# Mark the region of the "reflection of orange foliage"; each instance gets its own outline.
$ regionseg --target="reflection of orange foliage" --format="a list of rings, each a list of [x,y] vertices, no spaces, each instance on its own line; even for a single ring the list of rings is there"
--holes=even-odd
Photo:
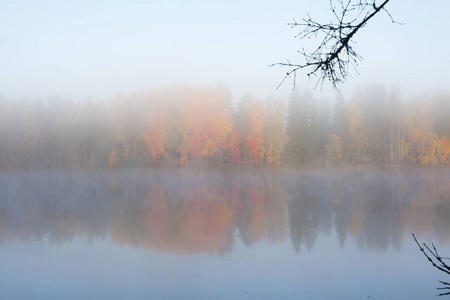
[[[208,195],[204,192],[210,192],[214,191],[210,189],[194,188],[189,190],[188,200],[175,207],[171,207],[169,204],[171,200],[166,197],[164,188],[157,184],[153,184],[148,193],[144,206],[145,213],[143,215],[145,221],[141,223],[145,226],[143,235],[139,243],[142,247],[169,251],[182,254],[208,252],[214,251],[215,252],[225,249],[228,244],[230,236],[233,217],[233,210],[227,203],[214,195]],[[111,236],[119,243],[132,242],[126,238],[127,230],[120,227],[126,226],[119,216],[115,220]]]
[[[242,213],[244,207],[249,210],[248,231],[248,235],[253,242],[263,239],[270,233],[271,242],[283,241],[287,232],[284,205],[284,194],[278,186],[281,182],[270,183],[266,186],[258,181],[243,185],[240,180],[231,180],[226,188],[200,182],[192,185],[190,181],[181,180],[177,189],[181,198],[175,197],[172,189],[170,193],[171,197],[165,187],[157,183],[152,184],[145,200],[142,204],[141,213],[135,216],[127,216],[125,209],[116,209],[110,229],[111,238],[119,244],[125,244],[182,254],[210,252],[222,252],[229,248],[233,235],[235,216]],[[244,188],[248,191],[245,198],[241,197],[240,188]],[[267,206],[270,207],[269,216],[266,211]],[[271,225],[268,228],[267,217]]]
[[[291,227],[291,237],[301,243],[310,243],[321,230],[331,230],[332,214],[336,221],[335,225],[344,234],[348,233],[363,242],[372,243],[379,239],[379,234],[385,236],[382,240],[394,243],[407,233],[414,232],[420,234],[434,233],[440,241],[448,240],[448,214],[450,210],[450,179],[447,171],[432,169],[414,175],[402,173],[395,175],[392,182],[379,182],[368,189],[375,182],[352,180],[352,187],[346,185],[344,177],[332,178],[328,184],[311,187],[315,190],[323,188],[324,195],[328,191],[328,196],[318,199],[314,193],[305,192],[302,197],[303,204],[291,207],[292,218],[287,219],[284,189],[281,178],[271,175],[266,178],[251,175],[247,177],[228,174],[219,177],[209,174],[190,173],[186,176],[178,175],[176,179],[166,180],[155,179],[151,183],[145,199],[132,199],[125,193],[121,180],[111,180],[108,184],[108,195],[122,195],[123,199],[105,198],[101,205],[92,205],[92,198],[71,202],[61,201],[54,206],[29,195],[21,195],[20,200],[13,207],[21,207],[21,214],[9,212],[8,205],[2,206],[0,213],[0,240],[39,238],[48,237],[51,242],[58,243],[78,237],[102,238],[107,234],[118,244],[183,254],[211,252],[220,253],[229,250],[236,230],[244,243],[248,244],[266,238],[272,243],[284,240],[287,235],[287,222]],[[329,218],[330,224],[321,223],[321,218]],[[95,187],[98,181],[92,181],[91,189]],[[137,195],[142,194],[138,189]]]
[[[366,216],[365,212],[365,208],[363,204],[360,199],[356,199],[358,202],[353,201],[350,205],[350,211],[351,215],[349,227],[349,232],[351,235],[356,237],[360,235],[363,230],[364,226],[364,220]]]
[[[233,217],[233,211],[224,203],[212,206],[207,205],[195,207],[189,211],[185,226],[182,229],[182,239],[185,249],[189,252],[220,251],[221,249],[225,249],[227,245]]]
[[[251,214],[252,220],[250,226],[250,235],[253,241],[259,240],[265,237],[266,233],[265,220],[264,197],[262,185],[258,184],[254,184],[250,187],[250,191],[248,197],[248,201],[251,205]]]

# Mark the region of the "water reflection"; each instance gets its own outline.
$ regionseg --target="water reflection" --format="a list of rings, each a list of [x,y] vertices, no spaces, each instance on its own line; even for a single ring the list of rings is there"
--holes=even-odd
[[[317,237],[335,232],[341,247],[345,247],[347,239],[354,239],[360,247],[377,250],[384,250],[391,246],[400,249],[403,236],[412,232],[431,235],[437,241],[446,242],[450,235],[450,180],[448,171],[435,169],[416,172],[349,172],[342,174],[319,172],[313,173],[263,172],[244,173],[232,171],[224,173],[209,173],[182,171],[167,171],[111,174],[101,173],[65,174],[56,173],[16,174],[0,174],[0,242],[5,243],[14,240],[47,239],[55,245],[86,236],[90,241],[109,238],[117,244],[180,254],[209,253],[225,254],[232,250],[235,239],[239,239],[248,246],[265,239],[272,244],[284,242],[289,238],[295,251],[312,251]]]

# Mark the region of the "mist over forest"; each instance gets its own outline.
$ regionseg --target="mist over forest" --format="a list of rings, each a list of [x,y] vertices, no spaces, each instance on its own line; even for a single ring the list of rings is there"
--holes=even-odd
[[[177,85],[151,89],[147,91],[116,96],[108,102],[86,101],[75,101],[59,97],[51,97],[46,100],[20,100],[0,99],[0,169],[68,169],[158,167],[241,167],[271,168],[284,166],[295,167],[338,167],[351,166],[450,165],[450,95],[444,91],[406,101],[397,89],[388,90],[382,85],[373,85],[348,98],[338,95],[336,99],[315,99],[311,93],[294,91],[289,99],[270,97],[260,99],[247,95],[234,102],[227,89],[221,86],[207,87]]]

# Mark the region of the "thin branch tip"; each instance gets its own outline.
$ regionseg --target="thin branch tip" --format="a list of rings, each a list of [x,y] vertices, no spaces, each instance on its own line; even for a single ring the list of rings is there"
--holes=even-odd
[[[304,63],[300,64],[280,64],[278,65],[292,69],[287,73],[296,75],[296,72],[305,68],[312,68],[305,74],[309,77],[313,74],[318,76],[316,87],[320,84],[322,88],[325,81],[329,81],[336,91],[338,84],[343,83],[350,74],[349,69],[350,65],[356,70],[359,61],[364,59],[353,49],[354,42],[353,39],[355,35],[360,29],[366,25],[368,21],[381,11],[387,13],[393,23],[397,23],[385,7],[390,0],[385,0],[379,5],[377,5],[377,0],[360,0],[353,4],[353,0],[329,0],[330,9],[336,21],[325,24],[314,21],[309,14],[299,24],[294,18],[292,23],[287,24],[293,28],[300,27],[300,31],[295,37],[309,40],[313,38],[320,38],[321,41],[318,47],[313,51],[309,52],[298,50],[297,53],[301,54],[304,59]]]

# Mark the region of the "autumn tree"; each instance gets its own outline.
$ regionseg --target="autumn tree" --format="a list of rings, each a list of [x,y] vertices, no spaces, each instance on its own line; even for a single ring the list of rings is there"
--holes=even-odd
[[[329,137],[327,144],[326,143],[325,148],[327,155],[326,162],[327,166],[329,166],[331,162],[338,162],[341,160],[343,151],[343,145],[342,140],[338,135],[334,134],[330,134]]]
[[[233,127],[227,105],[225,95],[219,91],[214,89],[201,89],[197,88],[190,91],[187,101],[188,106],[183,108],[186,113],[186,123],[189,134],[188,140],[188,152],[192,160],[200,156],[206,158],[214,158],[219,164],[223,162],[222,150],[226,144],[228,135],[232,131]]]
[[[407,128],[408,136],[409,141],[413,144],[411,149],[414,160],[423,165],[436,165],[438,161],[437,158],[437,150],[439,139],[437,135],[433,131],[433,120],[430,111],[430,107],[429,103],[416,101],[408,106],[408,110],[405,116],[405,120]]]
[[[446,136],[442,136],[438,142],[437,149],[437,154],[440,162],[444,164],[450,165],[450,138]]]
[[[285,102],[281,99],[268,98],[265,102],[247,95],[238,100],[234,109],[230,102],[230,96],[220,88],[209,88],[185,86],[155,88],[144,92],[118,96],[107,102],[89,101],[75,101],[59,97],[52,97],[46,100],[20,101],[0,99],[0,168],[43,168],[68,169],[116,167],[171,166],[209,166],[238,165],[274,167],[284,163],[290,166],[302,166],[312,161],[326,163],[385,164],[398,165],[402,163],[426,165],[450,164],[450,146],[445,107],[448,95],[441,92],[428,97],[422,96],[411,102],[402,102],[400,94],[395,88],[388,93],[382,86],[373,86],[357,94],[347,104],[342,96],[338,95],[331,114],[326,99],[317,104],[308,92],[292,94],[286,114]]]
[[[233,128],[229,134],[228,134],[226,143],[224,147],[223,152],[224,159],[226,163],[233,164],[235,165],[239,163],[242,156],[242,154],[239,148],[240,143],[241,139],[241,133],[238,128]]]

